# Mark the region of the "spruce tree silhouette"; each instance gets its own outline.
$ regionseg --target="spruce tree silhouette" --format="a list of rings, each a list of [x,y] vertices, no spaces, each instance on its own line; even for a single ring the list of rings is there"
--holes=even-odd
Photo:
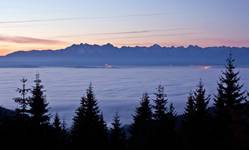
[[[52,124],[53,130],[53,136],[52,134],[53,138],[52,137],[53,141],[52,144],[51,146],[50,144],[51,148],[58,149],[65,149],[69,148],[67,142],[68,144],[67,139],[68,141],[67,137],[67,133],[65,129],[64,123],[62,123],[60,118],[58,114],[59,113],[56,113]]]
[[[157,93],[154,93],[156,97],[156,99],[154,101],[155,105],[153,107],[155,111],[154,112],[153,116],[155,121],[164,121],[166,119],[167,109],[167,100],[168,102],[167,96],[164,92],[164,87],[161,85],[159,85],[157,89]]]
[[[182,121],[182,128],[180,132],[181,132],[181,137],[182,135],[183,140],[181,144],[183,144],[182,147],[186,147],[190,148],[193,143],[192,142],[194,138],[194,135],[192,133],[194,129],[195,122],[195,113],[196,113],[194,97],[192,92],[190,92],[187,100],[185,109]]]
[[[54,129],[58,132],[61,132],[63,130],[61,121],[59,117],[58,113],[56,113],[54,118],[53,125]]]
[[[36,74],[36,79],[34,80],[35,84],[32,89],[31,91],[32,95],[30,98],[29,103],[30,108],[29,112],[31,115],[31,120],[33,124],[38,126],[42,125],[47,125],[49,124],[49,120],[50,118],[48,112],[48,104],[46,100],[46,96],[44,94],[43,85],[41,85],[41,81],[39,77],[39,74]]]
[[[129,148],[133,149],[140,148],[152,148],[151,139],[152,138],[151,136],[152,130],[151,132],[152,122],[152,112],[150,103],[150,99],[148,95],[148,93],[144,93],[141,100],[140,104],[136,109],[135,115],[133,117],[133,122],[131,125],[131,127],[130,132],[131,136],[129,140]]]
[[[177,118],[177,114],[175,110],[175,108],[173,104],[174,103],[170,103],[169,107],[169,111],[167,113],[167,126],[166,124],[167,135],[166,139],[168,144],[168,147],[173,148],[177,148],[180,146],[178,145],[177,144],[177,135],[176,126]]]
[[[167,113],[167,118],[169,119],[169,123],[173,129],[175,126],[177,114],[175,110],[174,104],[172,103],[170,103],[169,107],[169,111]]]
[[[175,115],[173,104],[168,107],[167,106],[168,101],[167,96],[164,92],[164,87],[161,85],[159,85],[155,94],[156,97],[154,101],[154,107],[153,105],[154,111],[153,116],[154,120],[153,127],[153,141],[155,148],[158,148],[165,147],[166,144],[168,148],[173,148],[177,145],[175,145],[176,140],[175,129],[176,113]]]
[[[17,91],[20,95],[20,97],[14,98],[14,101],[21,106],[19,107],[21,108],[17,108],[16,111],[17,113],[21,115],[21,116],[26,114],[28,112],[27,107],[29,103],[29,97],[28,99],[27,95],[30,90],[31,89],[26,88],[26,85],[27,79],[24,78],[20,80],[22,83],[22,87],[17,89]]]
[[[199,84],[196,90],[195,92],[194,90],[194,94],[193,98],[195,106],[195,116],[198,120],[201,119],[205,119],[209,114],[208,109],[208,105],[210,100],[210,96],[206,96],[206,90],[204,88],[202,81],[200,80]]]
[[[173,103],[170,103],[169,110],[167,114],[171,117],[173,117],[177,116],[177,112],[176,114],[175,108]]]
[[[210,144],[208,146],[206,143],[207,139],[208,141],[210,137],[211,128],[209,123],[210,119],[210,115],[209,111],[208,106],[210,100],[210,96],[206,96],[206,91],[204,87],[202,82],[201,79],[195,91],[189,95],[185,110],[183,125],[184,143],[186,148],[193,149],[199,149],[202,145],[202,149],[208,149]]]
[[[80,107],[76,110],[76,114],[73,120],[72,133],[72,138],[74,148],[82,147],[86,148],[90,148],[94,149],[99,148],[103,148],[107,145],[106,141],[108,141],[106,133],[106,126],[103,117],[100,113],[100,111],[93,90],[92,84],[90,84],[88,89],[86,91],[86,95],[81,99],[81,103]]]
[[[26,88],[26,79],[21,79],[22,87],[17,89],[18,94],[20,94],[20,97],[13,98],[13,99],[18,105],[14,112],[10,111],[13,115],[10,115],[2,113],[2,110],[0,110],[0,141],[1,147],[4,147],[13,148],[13,145],[17,145],[21,147],[25,147],[27,143],[27,140],[29,140],[28,136],[28,129],[27,127],[29,119],[27,112],[28,99],[27,95],[29,91],[30,90]],[[0,109],[3,109],[1,106]]]
[[[215,114],[215,125],[216,129],[215,132],[217,138],[222,139],[215,144],[222,148],[239,148],[246,147],[245,142],[241,143],[242,140],[241,137],[247,137],[244,134],[248,125],[247,121],[242,118],[247,111],[243,112],[243,108],[242,104],[246,102],[245,91],[242,91],[243,85],[239,83],[240,81],[239,72],[234,69],[236,69],[234,64],[235,60],[233,58],[231,53],[230,53],[225,66],[225,70],[219,80],[218,84],[217,93],[214,98]],[[240,145],[240,147],[237,146]]]
[[[237,107],[243,102],[246,100],[245,91],[241,91],[243,87],[244,86],[239,83],[240,79],[239,74],[240,73],[235,71],[234,61],[236,61],[232,58],[232,54],[230,53],[228,58],[227,61],[226,68],[225,72],[223,72],[221,77],[220,77],[218,85],[218,90],[217,88],[218,93],[215,97],[214,101],[215,101],[214,105],[215,104],[217,111],[226,111],[223,109],[230,109],[232,110]]]
[[[184,114],[185,118],[188,122],[192,122],[189,120],[192,120],[194,116],[195,110],[195,103],[193,97],[193,93],[191,92],[190,91],[186,105]]]
[[[167,113],[167,117],[169,122],[169,126],[173,128],[171,129],[174,129],[176,124],[176,120],[177,114],[175,110],[174,104],[172,103],[170,103],[169,110]]]
[[[114,150],[125,150],[126,148],[126,137],[121,124],[120,122],[120,118],[118,113],[116,113],[113,119],[111,131],[110,129],[110,139],[111,149]]]
[[[63,120],[62,123],[62,131],[65,133],[67,133],[67,124],[65,120]]]
[[[99,122],[100,126],[100,133],[98,135],[101,140],[100,141],[100,146],[101,144],[103,148],[110,148],[108,147],[109,145],[108,134],[108,130],[106,122],[104,121],[104,117],[103,112],[101,112],[100,117],[100,124]]]
[[[29,139],[31,147],[33,147],[41,149],[46,149],[52,145],[52,141],[51,138],[53,138],[51,130],[49,123],[50,118],[49,115],[48,104],[46,100],[46,96],[44,94],[43,86],[39,77],[39,73],[38,75],[37,73],[34,81],[35,85],[32,87],[31,92],[31,96],[29,99],[29,108],[28,112],[30,117],[29,125],[27,126],[29,134],[30,139]]]

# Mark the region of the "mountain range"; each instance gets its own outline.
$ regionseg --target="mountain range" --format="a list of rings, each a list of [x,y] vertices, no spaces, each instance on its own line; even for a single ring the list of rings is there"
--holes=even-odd
[[[129,66],[143,66],[166,65],[223,65],[230,52],[236,60],[237,65],[245,66],[249,65],[249,47],[228,47],[224,46],[220,47],[209,47],[203,48],[198,46],[192,45],[185,47],[163,47],[157,44],[149,47],[144,47],[138,46],[132,47],[124,46],[119,48],[112,45],[108,43],[109,44],[102,45],[78,44],[74,44],[64,49],[52,50],[41,50],[19,51],[14,52],[9,54],[5,56],[0,56],[0,67],[96,67]]]

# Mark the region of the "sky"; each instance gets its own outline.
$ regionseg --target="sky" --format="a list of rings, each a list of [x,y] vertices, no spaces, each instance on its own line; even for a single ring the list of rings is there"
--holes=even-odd
[[[66,47],[72,44],[84,43],[95,44],[101,44],[111,43],[116,46],[149,46],[156,43],[162,46],[179,46],[198,45],[203,47],[214,46],[226,46],[249,47],[249,0],[7,0],[1,0],[0,7],[0,55],[4,55],[19,50],[44,49],[58,49]]]

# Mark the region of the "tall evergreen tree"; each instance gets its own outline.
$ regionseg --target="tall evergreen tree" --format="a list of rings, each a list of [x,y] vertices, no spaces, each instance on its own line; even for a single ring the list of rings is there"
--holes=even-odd
[[[238,70],[236,73],[234,63],[235,60],[232,58],[232,54],[230,52],[228,59],[227,58],[227,63],[225,67],[226,69],[222,74],[222,75],[219,80],[218,84],[218,88],[217,90],[218,92],[214,100],[215,103],[214,104],[216,107],[217,111],[225,111],[224,108],[231,109],[229,110],[233,109],[238,106],[243,102],[246,100],[245,91],[242,91],[243,85],[242,85],[239,83],[240,79]]]
[[[188,100],[187,100],[185,109],[184,114],[184,118],[182,123],[183,127],[183,132],[184,136],[189,135],[187,136],[192,135],[192,128],[194,128],[194,124],[196,112],[194,97],[192,91],[190,94],[189,92]],[[189,138],[188,136],[187,138]],[[191,137],[190,139],[192,139]]]
[[[195,122],[195,113],[196,113],[194,97],[192,92],[190,92],[187,100],[185,109],[184,113],[184,117],[182,121],[182,124],[181,135],[183,138],[183,147],[187,147],[190,148],[193,143],[192,142],[194,138],[193,132],[195,127],[194,128]]]
[[[188,149],[198,149],[205,144],[206,144],[206,142],[210,136],[210,131],[211,129],[209,124],[210,120],[209,121],[210,116],[208,108],[208,104],[210,99],[210,96],[206,96],[206,92],[203,85],[202,81],[200,80],[196,90],[192,93],[189,94],[188,100],[186,104],[184,117],[183,124],[184,147]],[[204,147],[201,148],[204,149],[208,148],[208,146]]]
[[[94,94],[92,84],[90,84],[88,89],[86,91],[86,95],[81,99],[81,103],[80,107],[76,110],[76,115],[73,120],[72,134],[73,142],[74,146],[78,146],[88,148],[94,148],[92,149],[98,148],[102,148],[106,146],[105,140],[106,142],[107,140],[107,136],[105,130],[106,132],[106,126],[101,113],[100,115],[100,110],[98,106],[97,101]]]
[[[14,101],[18,104],[21,105],[19,106],[21,107],[16,109],[17,113],[21,114],[22,115],[26,114],[27,112],[27,107],[29,103],[29,98],[27,97],[28,91],[29,93],[30,89],[26,88],[26,85],[27,79],[24,78],[20,80],[22,83],[22,87],[17,89],[17,92],[22,96],[15,98],[14,97]]]
[[[58,113],[56,113],[54,118],[53,125],[54,129],[59,132],[63,131],[62,130],[62,124],[60,119]]]
[[[144,93],[140,102],[140,104],[136,109],[135,115],[133,117],[133,123],[131,124],[131,128],[130,132],[131,134],[129,146],[133,148],[131,149],[140,148],[147,148],[151,146],[151,137],[152,113],[149,96],[148,93]]]
[[[177,114],[175,110],[175,108],[173,104],[174,103],[170,103],[169,110],[167,114],[171,117],[173,117],[173,118],[177,116]]]
[[[167,113],[167,117],[169,122],[169,128],[171,128],[171,132],[172,131],[176,130],[174,129],[175,127],[177,114],[175,110],[175,108],[173,104],[174,103],[170,103],[169,110]]]
[[[247,119],[245,120],[243,116],[245,116],[245,112],[242,104],[246,102],[245,91],[242,91],[243,86],[240,82],[239,72],[234,69],[236,69],[234,64],[235,60],[233,58],[231,53],[230,53],[225,66],[225,70],[219,80],[218,84],[217,93],[214,98],[215,112],[215,133],[217,138],[221,140],[215,144],[220,147],[232,148],[236,145],[238,149],[246,145],[240,142],[246,139],[241,139],[241,137],[247,137],[248,141],[249,141],[248,135],[245,135],[248,126]]]
[[[110,137],[111,149],[114,150],[124,150],[126,147],[126,137],[121,124],[120,122],[120,118],[118,114],[119,113],[116,113],[113,120],[112,125],[112,127],[110,133]]]
[[[68,149],[68,140],[69,140],[65,125],[65,121],[62,122],[57,112],[54,117],[54,119],[52,123],[53,130],[50,130],[51,133],[52,131],[52,135],[51,135],[53,140],[51,145],[51,148],[56,149]]]
[[[41,85],[41,81],[39,77],[39,74],[36,74],[36,79],[34,80],[35,84],[32,89],[31,91],[32,95],[29,101],[29,104],[30,108],[29,113],[31,114],[31,118],[32,122],[36,125],[48,125],[49,123],[48,105],[46,98],[44,94],[43,85]]]
[[[144,93],[142,97],[142,99],[140,103],[140,106],[136,108],[136,112],[134,116],[133,117],[134,123],[133,121],[132,127],[134,131],[134,132],[142,126],[147,123],[151,122],[152,120],[152,112],[151,108],[150,101],[148,93]]]
[[[101,146],[105,148],[109,148],[108,145],[109,147],[108,138],[108,128],[106,122],[105,123],[103,112],[101,112],[100,115],[100,124],[99,122],[100,126],[100,130],[98,135],[101,140],[100,141],[100,145],[103,145]]]
[[[192,92],[191,92],[188,97],[188,98],[185,109],[184,115],[186,120],[192,120],[190,119],[194,116],[195,110],[195,102],[194,101]]]
[[[199,119],[205,119],[208,115],[209,111],[208,113],[208,105],[210,100],[210,96],[206,96],[206,90],[205,90],[202,82],[201,79],[197,88],[194,92],[194,96],[193,98],[195,106],[195,117],[197,117]]]
[[[11,140],[7,140],[4,142],[2,141],[4,140],[0,139],[2,145],[3,143],[7,144],[6,142],[10,142],[9,145],[13,144],[14,143],[18,145],[21,148],[25,147],[27,144],[27,140],[29,140],[29,128],[27,127],[29,122],[28,111],[28,104],[29,102],[28,93],[30,90],[31,89],[27,89],[26,86],[27,79],[23,78],[20,80],[22,84],[23,85],[19,88],[17,88],[17,92],[21,95],[20,96],[13,99],[18,105],[18,106],[15,111],[16,112],[14,117],[5,117],[4,120],[1,116],[0,122],[1,126],[0,124],[1,131],[0,136],[2,136],[4,138],[8,139],[7,137],[11,138]],[[1,135],[3,130],[4,131],[6,130],[7,135]],[[0,115],[3,116],[5,115]],[[4,126],[5,124],[5,128]]]
[[[30,139],[30,145],[39,147],[41,149],[46,149],[52,145],[53,145],[52,142],[51,138],[53,137],[53,133],[51,131],[51,126],[49,125],[50,117],[48,107],[48,102],[46,101],[46,97],[44,94],[44,88],[42,84],[39,75],[37,73],[34,81],[35,85],[32,87],[31,92],[31,96],[29,100],[29,108],[28,112],[30,116],[30,122],[28,125]]]
[[[153,105],[154,110],[153,117],[154,118],[153,125],[153,129],[152,127],[153,133],[153,139],[152,143],[153,143],[156,149],[163,147],[166,145],[168,146],[166,147],[173,148],[175,145],[175,122],[176,118],[173,105],[172,104],[168,107],[167,105],[168,101],[167,96],[164,92],[164,87],[161,85],[159,85],[155,94],[156,97],[154,101],[154,107]]]
[[[62,124],[62,131],[65,133],[67,133],[67,125],[65,119],[63,119]]]
[[[175,108],[173,104],[174,103],[170,103],[169,107],[169,111],[167,113],[167,120],[166,127],[167,133],[166,138],[168,145],[168,147],[175,148],[177,148],[176,141],[177,140],[176,133],[176,128],[177,114],[175,110]]]
[[[157,92],[155,93],[156,99],[154,101],[155,104],[153,108],[154,108],[155,111],[154,112],[153,116],[156,121],[161,121],[165,119],[167,111],[167,96],[164,92],[164,87],[161,85],[159,85],[157,89]]]

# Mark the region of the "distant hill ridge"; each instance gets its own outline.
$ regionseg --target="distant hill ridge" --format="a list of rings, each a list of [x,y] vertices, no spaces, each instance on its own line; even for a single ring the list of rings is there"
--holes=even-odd
[[[157,44],[148,47],[142,46],[128,47],[130,46],[124,46],[120,48],[116,47],[109,43],[104,45],[95,45],[85,44],[74,44],[64,49],[54,50],[42,50],[20,51],[15,52],[7,55],[0,58],[0,67],[16,67],[28,66],[32,67],[41,66],[64,66],[73,67],[96,66],[103,66],[106,64],[110,64],[119,66],[126,65],[194,65],[220,65],[224,64],[224,61],[230,52],[232,53],[235,58],[238,65],[249,65],[249,48],[245,47],[209,47],[203,48],[198,46],[192,45],[186,47],[180,46],[182,47],[163,47]]]

